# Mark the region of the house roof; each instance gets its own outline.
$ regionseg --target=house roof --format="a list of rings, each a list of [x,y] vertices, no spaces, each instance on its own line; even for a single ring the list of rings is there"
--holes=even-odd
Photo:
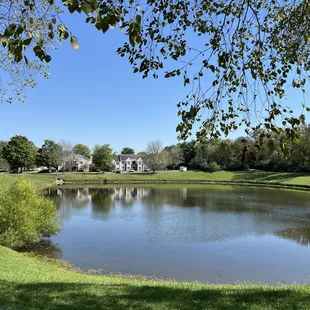
[[[118,155],[119,162],[120,161],[124,161],[128,158],[133,161],[138,160],[138,158],[139,158],[143,159],[143,155],[133,154],[122,154]]]

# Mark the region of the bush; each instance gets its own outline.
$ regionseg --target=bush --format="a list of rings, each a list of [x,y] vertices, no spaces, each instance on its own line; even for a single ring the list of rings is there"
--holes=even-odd
[[[232,171],[244,171],[249,170],[249,165],[245,163],[233,163],[229,165],[228,164],[227,170]]]
[[[39,194],[34,184],[22,177],[21,177],[10,187],[5,186],[2,180],[0,180],[0,244],[9,247],[14,248],[33,244],[39,242],[41,238],[50,236],[58,232],[60,228],[56,209],[52,201]]]
[[[221,168],[215,161],[209,163],[203,167],[205,171],[210,172],[216,172],[221,170]]]

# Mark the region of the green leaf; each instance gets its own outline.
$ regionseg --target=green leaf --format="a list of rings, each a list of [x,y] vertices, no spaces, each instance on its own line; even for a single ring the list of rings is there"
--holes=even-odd
[[[136,15],[136,24],[137,22],[140,26],[142,18],[141,15]]]
[[[96,10],[98,7],[98,0],[91,0],[91,5],[93,10]]]
[[[44,59],[46,61],[44,62],[48,62],[47,63],[51,61],[51,59],[52,59],[50,55],[46,55]]]
[[[88,3],[84,3],[81,7],[81,10],[86,14],[88,14],[94,11],[91,5],[87,4]]]
[[[3,35],[0,35],[0,42],[2,43],[6,43],[6,45],[9,41],[7,37]]]
[[[68,30],[67,29],[67,27],[63,24],[59,24],[57,27],[58,31],[61,32]]]
[[[32,40],[32,38],[28,38],[24,40],[23,40],[22,44],[27,46],[30,45],[30,44]]]
[[[49,32],[48,35],[49,38],[52,39],[54,38],[54,33],[53,32]]]
[[[77,40],[76,37],[72,36],[71,35],[70,42],[72,47],[76,50],[80,49],[79,48],[79,45]]]

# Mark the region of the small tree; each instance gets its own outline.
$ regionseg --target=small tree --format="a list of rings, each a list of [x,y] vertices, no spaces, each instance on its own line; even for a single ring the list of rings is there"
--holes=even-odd
[[[209,168],[210,164],[216,161],[216,148],[215,144],[211,141],[209,141],[204,143],[200,143],[197,147],[197,152],[195,157],[193,161],[194,161],[195,165],[201,169],[205,170],[209,170]]]
[[[164,168],[166,167],[168,160],[167,152],[163,152],[163,143],[159,140],[153,140],[148,143],[146,151],[146,157],[145,155],[146,162],[149,168],[153,170],[153,172],[154,172],[159,169]]]
[[[7,144],[7,142],[5,141],[0,141],[0,171],[8,171],[10,168],[9,164],[5,158],[4,160],[3,153],[3,149]]]
[[[167,151],[168,155],[168,164],[172,166],[174,170],[178,166],[184,161],[183,152],[181,148],[177,146],[173,146]]]
[[[121,154],[135,154],[135,150],[132,148],[128,147],[124,147],[121,152]]]
[[[184,159],[183,162],[187,167],[190,166],[192,166],[192,168],[196,168],[192,164],[197,152],[196,143],[197,142],[193,140],[188,142],[179,143],[178,146],[179,147],[181,148]]]
[[[45,140],[43,145],[42,146],[38,151],[37,157],[36,158],[36,162],[38,166],[42,166],[53,167],[57,168],[61,163],[62,161],[62,147],[58,144],[51,140]]]
[[[26,179],[22,177],[20,178],[10,187],[5,186],[3,181],[0,179],[0,243],[1,245],[13,248],[24,246],[39,242],[41,238],[50,236],[58,232],[60,228],[57,216],[57,211],[52,201],[46,198],[42,195],[38,193],[36,186]]]
[[[30,168],[34,166],[35,162],[35,158],[37,153],[37,149],[34,144],[30,141],[24,136],[18,136],[18,135],[11,138],[7,145],[3,147],[3,156],[7,161],[12,169],[17,170],[24,168]]]
[[[72,144],[71,142],[65,140],[61,140],[59,143],[60,147],[61,145],[62,151],[61,156],[62,168],[63,174],[65,170],[65,166],[66,162],[68,162],[73,161],[74,157],[74,154]]]
[[[112,150],[109,144],[105,144],[103,145],[95,145],[93,152],[93,160],[92,158],[93,163],[96,168],[96,169],[100,169],[102,171],[107,171],[111,169],[112,165],[112,157],[113,155]]]
[[[91,152],[90,148],[87,145],[79,143],[77,144],[73,147],[73,152],[76,154],[83,155],[81,156],[89,157],[91,156]]]

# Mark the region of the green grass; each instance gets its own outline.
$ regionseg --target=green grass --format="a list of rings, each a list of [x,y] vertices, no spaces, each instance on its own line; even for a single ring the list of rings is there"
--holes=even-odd
[[[95,309],[186,309],[190,310],[199,309],[221,310],[250,309],[256,310],[263,309],[310,309],[310,286],[295,285],[287,286],[275,286],[242,284],[238,285],[208,285],[167,281],[145,280],[141,278],[133,278],[91,275],[80,273],[76,271],[65,269],[49,262],[35,259],[0,246],[0,309],[63,309],[67,310],[80,309],[90,310]],[[47,174],[24,174],[40,188],[51,186],[57,177],[76,182],[93,182],[100,181],[104,179],[129,181],[138,180],[212,181],[251,182],[268,182],[287,184],[310,185],[310,176],[304,174],[282,173],[272,173],[256,171],[242,172],[221,172],[212,173],[196,172],[186,172],[160,173],[153,175],[136,175],[86,174],[72,173],[63,175]],[[3,175],[4,183],[9,184],[15,181],[18,175]]]
[[[63,269],[55,265],[29,257],[0,246],[0,308],[9,309],[62,309],[66,310],[81,309],[91,310],[96,309],[143,309],[147,310],[154,309],[185,309],[192,310],[196,309],[229,310],[289,309],[310,309],[310,286],[274,286],[252,285],[209,285],[137,279],[132,279],[121,277],[90,275]]]
[[[286,185],[310,186],[310,174],[293,173],[266,172],[253,170],[254,171],[245,171],[235,172],[223,171],[211,173],[198,171],[192,172],[162,172],[154,174],[116,174],[82,173],[50,174],[41,174],[33,173],[24,175],[31,180],[40,188],[51,186],[55,180],[59,177],[70,183],[95,183],[107,181],[108,182],[139,182],[143,183],[154,182],[163,182],[167,181],[174,182],[201,182],[205,181],[241,183],[244,182],[251,183],[256,182],[269,184],[274,183]],[[20,175],[6,174],[2,177],[7,184],[11,184]]]

